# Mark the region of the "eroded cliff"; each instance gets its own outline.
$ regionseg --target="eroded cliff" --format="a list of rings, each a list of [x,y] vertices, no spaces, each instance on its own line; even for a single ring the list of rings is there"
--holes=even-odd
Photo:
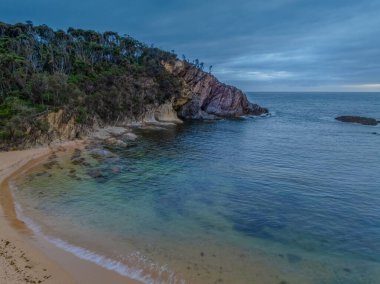
[[[235,87],[227,85],[222,83],[214,76],[201,70],[186,62],[177,60],[174,64],[164,63],[165,68],[181,80],[183,87],[181,95],[174,100],[173,107],[178,113],[179,117],[186,119],[202,119],[231,118],[246,115],[260,115],[267,114],[268,110],[256,104],[249,102],[245,94],[240,90]]]

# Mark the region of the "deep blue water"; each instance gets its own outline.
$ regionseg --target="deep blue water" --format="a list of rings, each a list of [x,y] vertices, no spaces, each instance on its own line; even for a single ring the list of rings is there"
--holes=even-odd
[[[48,171],[52,176],[41,175],[42,167],[32,172],[22,181],[16,193],[24,210],[34,217],[46,232],[74,244],[125,262],[129,266],[154,266],[157,271],[165,266],[166,273],[160,281],[173,282],[182,279],[190,283],[281,283],[380,283],[380,127],[341,123],[333,119],[339,115],[359,115],[380,118],[380,94],[370,93],[249,93],[250,100],[269,108],[272,116],[215,121],[188,122],[181,126],[155,130],[137,130],[139,138],[135,146],[127,149],[108,149],[114,155],[100,159],[89,152],[83,154],[92,166],[88,168],[71,165],[69,159],[60,161],[64,169],[54,168]],[[90,177],[89,172],[99,169],[104,175],[100,178]],[[76,180],[68,170],[75,169]]]

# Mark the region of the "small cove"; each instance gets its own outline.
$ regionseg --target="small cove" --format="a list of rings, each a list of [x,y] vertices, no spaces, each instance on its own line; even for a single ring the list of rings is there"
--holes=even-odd
[[[139,138],[132,148],[89,149],[59,157],[52,156],[48,162],[34,169],[16,182],[13,192],[23,212],[44,234],[96,253],[124,265],[147,283],[306,283],[375,283],[380,277],[380,167],[379,136],[372,134],[380,128],[336,122],[333,117],[342,114],[364,115],[380,118],[380,94],[347,94],[329,93],[300,94],[263,93],[253,94],[251,99],[270,109],[273,116],[232,120],[189,122],[183,125],[152,131],[137,130]],[[76,164],[75,155],[85,160]]]

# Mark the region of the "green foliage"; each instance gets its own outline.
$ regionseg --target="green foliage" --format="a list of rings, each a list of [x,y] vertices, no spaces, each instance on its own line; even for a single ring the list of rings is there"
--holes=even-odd
[[[0,130],[0,140],[9,140],[11,137],[10,133],[8,131],[4,130]]]
[[[27,103],[21,100],[17,97],[10,96],[5,99],[3,104],[0,105],[0,117],[3,119],[11,118],[16,114],[22,113],[24,114],[31,110],[30,109]]]
[[[64,109],[76,118],[77,123],[90,123],[93,117],[99,117],[106,122],[118,119],[120,117],[134,117],[139,115],[144,111],[146,104],[158,104],[180,94],[180,84],[178,79],[166,71],[161,62],[172,62],[177,59],[176,55],[144,44],[128,36],[121,36],[113,32],[98,33],[94,31],[71,28],[66,32],[61,30],[55,31],[45,25],[35,26],[30,22],[13,25],[0,23],[0,143],[5,141],[16,143],[26,133],[26,129],[33,127],[38,130],[47,131],[46,126],[35,122],[36,117],[42,112],[60,109]]]
[[[49,125],[47,121],[43,120],[39,121],[36,124],[36,128],[42,132],[43,133],[49,132],[48,131],[49,129]]]
[[[1,106],[0,109],[0,118],[3,119],[8,119],[12,117],[12,109],[6,106]]]
[[[80,107],[80,109],[79,107],[76,115],[76,119],[75,119],[77,123],[84,124],[86,122],[87,118],[87,114],[86,110],[82,107]]]

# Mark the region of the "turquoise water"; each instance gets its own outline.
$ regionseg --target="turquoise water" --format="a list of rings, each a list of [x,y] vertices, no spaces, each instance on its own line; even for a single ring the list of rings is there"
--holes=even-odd
[[[347,124],[335,121],[333,117],[346,114],[380,118],[380,94],[302,93],[258,93],[249,95],[251,100],[269,108],[272,115],[267,117],[185,123],[184,125],[153,130],[135,130],[140,138],[129,148],[88,149],[79,154],[86,159],[84,165],[73,165],[71,153],[59,158],[51,157],[52,164],[37,168],[17,182],[14,192],[25,215],[30,216],[43,233],[73,246],[95,252],[107,259],[99,264],[150,283],[380,283],[380,127]],[[129,269],[118,269],[110,265],[110,259]]]

